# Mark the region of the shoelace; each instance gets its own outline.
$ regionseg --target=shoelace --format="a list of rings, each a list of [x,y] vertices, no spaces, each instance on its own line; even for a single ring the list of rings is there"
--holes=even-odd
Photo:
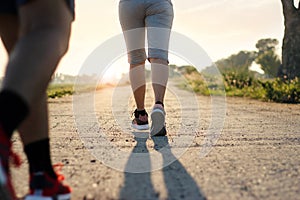
[[[139,115],[138,119],[145,122],[148,121],[148,117],[147,114],[143,116],[139,114]],[[133,111],[132,116],[135,117],[135,112],[134,113]],[[136,121],[135,118],[134,121]]]
[[[15,167],[20,167],[22,163],[21,157],[16,153],[13,151],[11,149],[9,155],[12,160],[12,164],[13,163]]]
[[[139,116],[139,120],[144,121],[144,122],[148,120],[148,118],[145,114],[144,116],[140,115]]]
[[[57,180],[62,181],[66,178],[64,176],[61,172],[61,171],[64,165],[62,164],[64,163],[56,163],[58,164],[54,164],[53,167],[55,171],[57,178]]]

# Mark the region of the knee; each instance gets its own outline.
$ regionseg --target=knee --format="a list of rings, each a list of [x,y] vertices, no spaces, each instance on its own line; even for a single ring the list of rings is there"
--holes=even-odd
[[[168,65],[168,61],[160,58],[149,58],[149,62],[152,63],[160,64],[164,65]]]
[[[138,67],[146,65],[145,64],[145,62],[141,62],[137,64],[130,64],[130,69],[131,69]]]

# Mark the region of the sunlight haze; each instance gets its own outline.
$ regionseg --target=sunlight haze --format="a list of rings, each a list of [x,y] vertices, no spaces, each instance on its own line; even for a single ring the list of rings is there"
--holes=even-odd
[[[218,0],[214,1],[200,0],[173,0],[175,16],[173,24],[173,30],[186,36],[193,40],[201,46],[206,51],[213,61],[223,58],[225,58],[242,50],[255,50],[255,45],[258,40],[264,38],[276,38],[281,43],[277,50],[280,53],[284,30],[282,8],[280,0],[254,0],[250,1],[240,0]],[[57,72],[72,75],[76,75],[85,60],[92,51],[102,43],[112,37],[122,33],[118,17],[118,0],[101,1],[97,0],[80,0],[76,2],[76,18],[73,24],[69,50],[59,65]],[[2,44],[0,50],[1,58],[1,70],[3,76],[4,66],[7,61],[7,57]],[[124,61],[123,65],[118,62],[117,70],[121,72],[125,72],[129,69],[125,58]],[[180,60],[170,57],[170,64],[174,64],[181,65]]]

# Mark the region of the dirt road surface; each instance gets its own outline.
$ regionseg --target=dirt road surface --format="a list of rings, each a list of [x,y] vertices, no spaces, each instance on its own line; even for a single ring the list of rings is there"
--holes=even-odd
[[[90,94],[82,94],[82,103],[76,107],[71,96],[49,100],[51,140],[53,163],[64,163],[62,171],[65,176],[65,182],[73,187],[72,200],[95,199],[99,200],[122,199],[126,200],[143,199],[209,199],[213,200],[224,199],[300,199],[300,105],[278,104],[240,98],[226,98],[226,109],[224,126],[220,136],[210,152],[204,157],[200,158],[200,151],[205,147],[205,138],[209,134],[208,130],[211,122],[211,114],[213,106],[209,97],[197,96],[198,110],[189,98],[192,97],[191,93],[174,88],[167,93],[166,102],[168,136],[161,138],[148,138],[148,132],[139,133],[130,128],[131,113],[134,109],[132,97],[128,86],[123,86],[116,89],[108,88],[97,91],[94,97],[94,107],[95,115],[90,114],[88,102],[83,101]],[[28,190],[28,167],[19,138],[15,133],[14,140],[14,148],[26,162],[19,168],[12,168],[12,175],[18,196],[23,197]],[[148,88],[146,108],[150,113],[153,99],[152,91]],[[172,148],[167,148],[167,154],[159,153],[159,149],[169,144]],[[146,173],[127,173],[123,171],[139,171],[139,168]],[[142,162],[132,155],[144,155]],[[78,128],[78,124],[88,130]],[[180,142],[173,146],[174,141]],[[167,166],[160,168],[162,164]],[[74,114],[73,106],[76,110]]]

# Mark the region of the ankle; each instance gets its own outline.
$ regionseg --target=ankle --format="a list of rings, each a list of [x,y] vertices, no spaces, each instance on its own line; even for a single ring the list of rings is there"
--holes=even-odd
[[[137,109],[134,111],[135,117],[137,117],[138,119],[139,115],[143,116],[147,115],[147,113],[145,109],[141,110]]]
[[[163,106],[164,108],[164,103],[160,101],[156,101],[155,104],[159,104]]]
[[[31,174],[38,172],[46,172],[50,176],[56,179],[56,175],[53,169],[50,156],[50,149],[49,138],[46,138],[41,140],[25,145],[24,149],[29,163],[29,169]]]

